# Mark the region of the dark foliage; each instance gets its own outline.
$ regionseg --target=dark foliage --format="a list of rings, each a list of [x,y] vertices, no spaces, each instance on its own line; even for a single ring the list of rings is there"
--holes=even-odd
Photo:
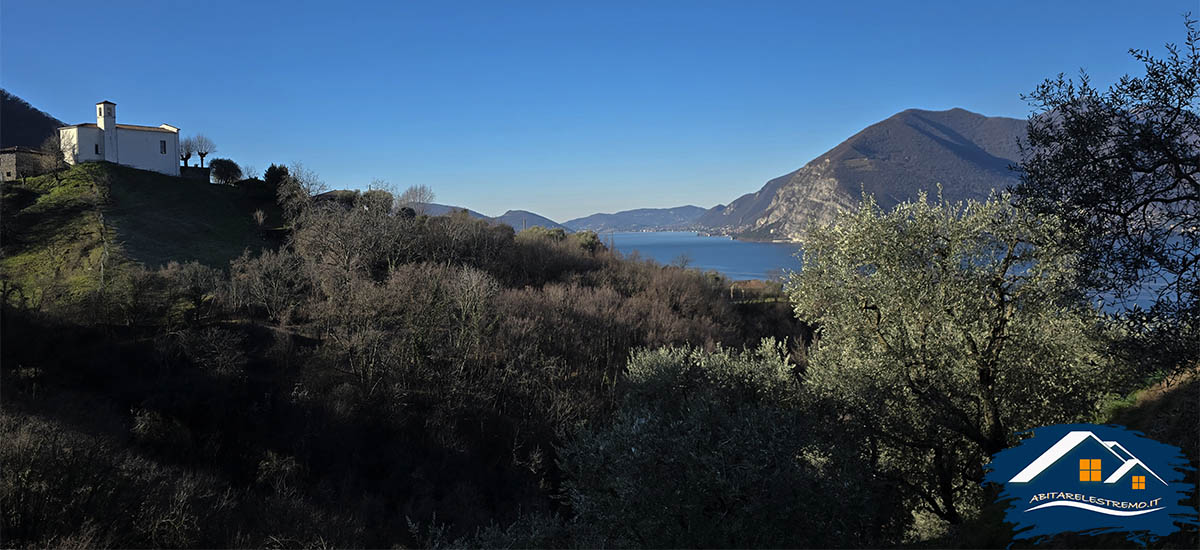
[[[288,175],[288,167],[281,165],[271,164],[264,173],[263,179],[267,185],[273,189],[278,187]]]
[[[240,166],[235,162],[231,160],[222,158],[214,158],[210,163],[210,167],[213,178],[218,182],[223,184],[230,185],[241,179],[243,175]]]
[[[618,405],[630,349],[676,344],[708,348],[755,344],[765,326],[794,339],[803,332],[786,310],[729,304],[728,282],[719,276],[617,257],[593,235],[523,234],[464,215],[392,215],[392,196],[373,191],[317,202],[300,192],[287,201],[291,239],[278,251],[249,252],[231,263],[228,272],[189,262],[154,270],[125,266],[110,269],[104,283],[68,309],[42,308],[6,295],[2,334],[3,460],[18,476],[6,475],[0,496],[7,505],[2,527],[9,546],[406,546],[435,544],[434,535],[455,538],[474,534],[479,545],[525,539],[568,544],[561,522],[570,512],[559,499],[562,478],[555,449],[580,426],[608,423]]]
[[[64,126],[63,122],[32,106],[24,100],[0,88],[0,118],[3,122],[0,126],[0,147],[24,146],[29,147],[38,147],[52,136],[57,135],[59,127]]]
[[[1152,295],[1152,307],[1129,314],[1126,320],[1134,341],[1130,347],[1152,369],[1172,369],[1189,366],[1200,357],[1200,201],[1200,31],[1189,17],[1184,46],[1167,45],[1167,58],[1156,58],[1147,51],[1131,50],[1131,55],[1145,66],[1145,76],[1125,76],[1107,90],[1094,88],[1085,73],[1078,84],[1062,76],[1046,81],[1027,98],[1038,112],[1030,118],[1020,171],[1022,180],[1016,191],[1028,207],[1062,217],[1074,231],[1075,246],[1084,252],[1086,286],[1110,300]]]

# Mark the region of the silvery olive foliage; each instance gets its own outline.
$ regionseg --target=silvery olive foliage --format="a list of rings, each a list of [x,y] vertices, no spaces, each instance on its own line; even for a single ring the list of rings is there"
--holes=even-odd
[[[612,424],[583,432],[559,450],[566,497],[575,515],[571,527],[577,544],[588,547],[821,547],[872,546],[894,539],[905,515],[888,489],[871,474],[862,458],[864,450],[853,440],[831,445],[831,436],[801,392],[801,383],[781,344],[767,338],[758,349],[741,353],[722,349],[710,352],[692,348],[663,348],[638,352],[629,361],[628,389]]]
[[[883,212],[868,195],[857,211],[844,213],[831,225],[813,229],[804,241],[802,270],[792,275],[786,286],[798,317],[819,327],[805,378],[807,388],[839,409],[847,428],[869,439],[879,471],[903,486],[913,503],[952,524],[962,523],[981,503],[981,468],[989,455],[1015,442],[1015,432],[1043,425],[1092,419],[1102,395],[1117,388],[1104,348],[1097,311],[1082,300],[1075,285],[1077,260],[1060,238],[1061,226],[1055,218],[1014,208],[1008,195],[996,195],[983,202],[948,203],[923,196]]]

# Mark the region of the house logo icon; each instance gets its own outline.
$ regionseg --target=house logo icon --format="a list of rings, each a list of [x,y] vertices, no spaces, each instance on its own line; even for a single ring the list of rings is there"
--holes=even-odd
[[[1015,446],[996,454],[988,467],[985,483],[997,484],[1002,488],[999,500],[1009,502],[1005,520],[1016,526],[1015,538],[1042,538],[1065,532],[1092,534],[1124,532],[1133,540],[1143,541],[1176,532],[1184,524],[1196,524],[1196,509],[1180,504],[1196,487],[1182,482],[1184,472],[1192,467],[1178,448],[1163,444],[1119,426],[1077,424],[1049,426],[1029,431],[1030,436]]]

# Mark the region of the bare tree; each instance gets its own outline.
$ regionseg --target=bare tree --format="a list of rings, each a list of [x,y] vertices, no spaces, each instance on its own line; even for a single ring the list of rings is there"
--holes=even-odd
[[[257,167],[251,164],[242,164],[241,168],[244,178],[249,179],[261,179],[261,173],[257,172]]]
[[[42,173],[50,173],[54,176],[56,181],[60,181],[62,171],[71,167],[68,158],[74,160],[76,154],[74,137],[69,135],[65,137],[60,133],[56,131],[43,142],[39,149],[42,154],[38,156],[38,167]]]
[[[325,185],[315,173],[303,167],[302,163],[296,162],[289,167],[277,190],[277,201],[283,209],[285,219],[292,224],[296,224],[311,204],[312,197],[325,191]]]
[[[180,158],[183,166],[188,166],[188,162],[195,152],[196,148],[195,142],[193,138],[189,137],[181,140],[179,146]]]
[[[213,141],[202,134],[199,134],[192,138],[196,154],[200,157],[200,167],[204,167],[204,160],[206,156],[216,151],[217,149]]]
[[[400,195],[398,201],[398,206],[406,206],[419,213],[424,213],[427,205],[434,201],[435,195],[431,188],[425,185],[412,185]]]

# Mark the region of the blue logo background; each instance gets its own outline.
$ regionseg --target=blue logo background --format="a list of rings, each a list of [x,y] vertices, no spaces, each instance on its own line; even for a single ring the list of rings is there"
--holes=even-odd
[[[1032,435],[1013,447],[997,453],[987,468],[984,483],[996,483],[1003,487],[999,501],[1009,501],[1005,520],[1015,525],[1016,539],[1029,539],[1070,532],[1088,534],[1127,532],[1132,541],[1147,535],[1158,538],[1180,530],[1179,524],[1197,524],[1197,510],[1179,504],[1195,487],[1181,482],[1186,471],[1192,469],[1186,458],[1178,448],[1149,439],[1140,433],[1117,426],[1074,424],[1048,426],[1025,432]],[[1135,475],[1144,480],[1139,489]]]

